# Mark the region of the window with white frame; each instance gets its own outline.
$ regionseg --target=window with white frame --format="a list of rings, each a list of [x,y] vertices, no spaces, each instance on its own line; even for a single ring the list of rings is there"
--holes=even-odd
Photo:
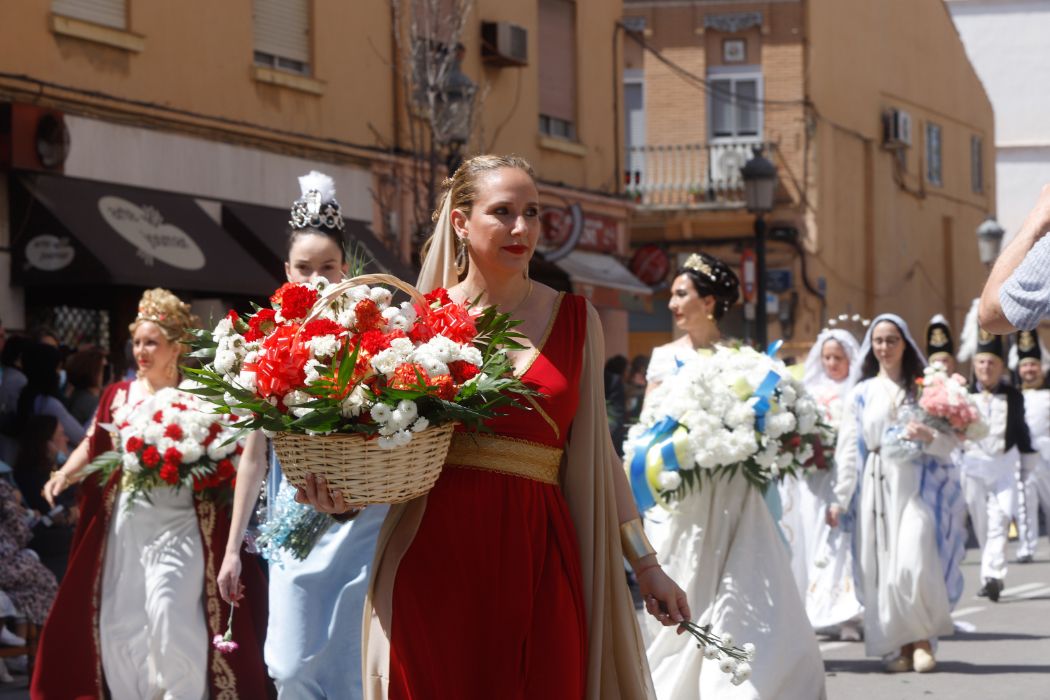
[[[309,0],[253,0],[254,42],[254,64],[306,75],[310,75],[310,13]]]
[[[641,69],[624,69],[625,144],[627,159],[625,177],[625,185],[628,190],[638,187],[641,182],[645,164],[646,127],[645,122],[644,77]]]
[[[973,135],[971,138],[971,184],[972,192],[976,194],[984,194],[983,169],[983,139],[979,136]]]
[[[82,20],[117,29],[127,29],[127,0],[52,0],[51,5],[52,12],[58,15]]]
[[[733,138],[759,138],[762,128],[762,87],[761,74],[757,72],[739,73],[722,73],[712,72],[708,74],[709,95],[708,99],[710,132],[713,140]]]
[[[942,165],[942,130],[940,126],[931,122],[927,122],[925,131],[926,173],[926,178],[929,183],[936,186],[943,186]]]

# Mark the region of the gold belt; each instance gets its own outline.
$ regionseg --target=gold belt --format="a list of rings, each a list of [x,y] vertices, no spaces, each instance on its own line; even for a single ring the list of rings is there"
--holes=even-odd
[[[456,433],[453,438],[446,461],[446,465],[491,471],[527,478],[545,483],[557,485],[563,450],[525,440],[480,433]]]

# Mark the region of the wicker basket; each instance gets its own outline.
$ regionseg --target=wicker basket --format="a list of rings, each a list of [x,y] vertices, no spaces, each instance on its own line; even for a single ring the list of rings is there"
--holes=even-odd
[[[285,475],[295,485],[304,486],[307,475],[311,473],[325,478],[331,490],[341,492],[348,505],[359,507],[366,505],[403,502],[425,494],[433,487],[440,473],[448,452],[455,425],[451,423],[430,428],[412,435],[412,439],[406,446],[390,449],[380,447],[377,441],[358,434],[340,434],[320,436],[281,432],[274,437],[274,447]],[[348,288],[363,284],[383,284],[397,288],[409,295],[416,303],[425,304],[424,296],[412,286],[390,275],[375,274],[361,276],[340,282],[327,290],[325,299],[331,301]],[[320,314],[325,305],[323,300],[303,324]]]
[[[325,478],[331,490],[341,492],[348,505],[357,507],[374,504],[403,502],[425,494],[431,489],[439,476],[448,452],[455,424],[445,424],[413,434],[412,439],[407,445],[392,449],[381,448],[376,441],[359,434],[338,434],[326,436],[312,436],[290,433],[278,433],[274,439],[274,447],[285,476],[295,485],[304,486],[307,474],[312,473]]]

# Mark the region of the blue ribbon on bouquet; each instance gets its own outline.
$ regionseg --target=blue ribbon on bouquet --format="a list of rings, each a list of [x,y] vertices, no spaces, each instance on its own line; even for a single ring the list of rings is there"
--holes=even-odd
[[[756,418],[756,429],[760,432],[764,432],[765,426],[765,416],[769,411],[772,405],[772,395],[782,375],[771,370],[753,393],[751,399]],[[774,357],[784,342],[778,339],[770,344],[766,352],[769,357]]]
[[[675,445],[682,445],[689,432],[671,416],[666,416],[643,433],[633,444],[633,454],[629,471],[632,492],[640,510],[644,512],[657,504],[656,489],[652,482],[656,479],[661,471],[677,471],[681,469]]]

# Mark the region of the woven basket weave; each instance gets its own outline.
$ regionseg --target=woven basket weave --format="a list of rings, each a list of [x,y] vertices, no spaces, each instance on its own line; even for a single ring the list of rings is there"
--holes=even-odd
[[[367,505],[404,502],[425,494],[432,488],[440,474],[448,452],[455,425],[450,423],[412,434],[412,439],[407,445],[391,449],[381,448],[376,440],[357,434],[339,434],[320,436],[281,432],[274,437],[274,448],[286,477],[296,486],[304,486],[308,473],[324,477],[330,490],[341,492],[348,505],[359,507]],[[376,274],[360,276],[343,281],[325,290],[325,296],[303,324],[316,317],[347,288],[362,284],[383,284],[397,288],[409,295],[418,305],[426,303],[422,294],[412,286],[390,275]]]
[[[307,474],[325,477],[331,491],[340,491],[348,505],[359,507],[366,505],[403,502],[425,494],[431,489],[439,476],[448,452],[455,425],[450,423],[414,433],[408,445],[391,449],[381,448],[376,440],[357,434],[339,434],[324,436],[313,436],[290,433],[276,433],[274,447],[285,476],[295,485],[304,486]]]

